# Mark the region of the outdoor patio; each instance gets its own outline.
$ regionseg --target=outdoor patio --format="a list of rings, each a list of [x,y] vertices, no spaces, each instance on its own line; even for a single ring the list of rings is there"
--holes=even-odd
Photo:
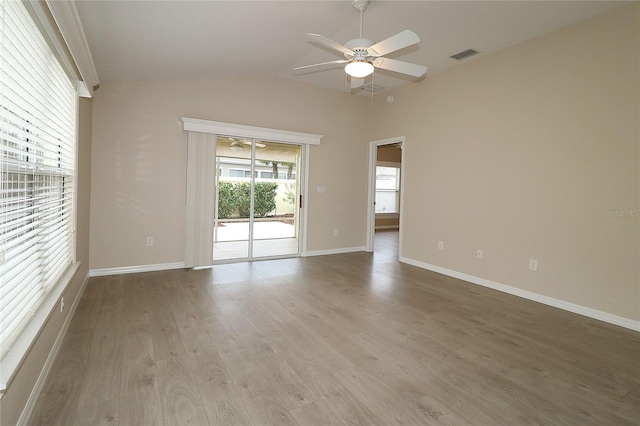
[[[295,234],[295,225],[270,220],[268,221],[254,221],[252,258],[291,255],[298,254],[298,239]],[[249,221],[242,222],[224,222],[222,226],[215,227],[213,261],[222,261],[248,257],[249,240]]]

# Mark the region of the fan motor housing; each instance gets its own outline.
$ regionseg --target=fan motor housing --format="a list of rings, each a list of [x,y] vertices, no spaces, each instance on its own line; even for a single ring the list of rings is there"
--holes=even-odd
[[[357,38],[349,41],[345,43],[344,47],[348,49],[350,49],[356,51],[359,49],[365,50],[371,46],[375,44],[372,40],[364,38]]]

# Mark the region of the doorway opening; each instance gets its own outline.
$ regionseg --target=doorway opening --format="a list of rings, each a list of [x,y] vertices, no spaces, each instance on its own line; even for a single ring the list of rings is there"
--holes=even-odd
[[[403,153],[404,137],[397,137],[388,139],[370,142],[369,155],[369,169],[367,234],[366,249],[370,252],[384,252],[386,256],[391,256],[396,260],[400,258],[402,211],[402,193],[404,170]]]
[[[302,150],[300,145],[267,141],[254,138],[247,138],[228,136],[217,136],[216,151],[216,189],[214,216],[213,261],[218,262],[266,258],[299,256],[300,251],[300,224],[301,196],[300,185]]]

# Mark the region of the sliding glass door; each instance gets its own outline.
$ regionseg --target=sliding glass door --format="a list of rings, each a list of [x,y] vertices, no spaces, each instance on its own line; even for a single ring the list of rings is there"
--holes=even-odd
[[[299,254],[299,234],[301,146],[253,139],[222,136],[218,136],[216,152],[216,200],[214,224],[214,242],[213,261],[224,261],[276,257],[295,256]]]

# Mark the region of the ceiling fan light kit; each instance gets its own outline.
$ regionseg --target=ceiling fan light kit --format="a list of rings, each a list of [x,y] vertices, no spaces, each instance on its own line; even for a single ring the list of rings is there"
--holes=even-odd
[[[346,74],[353,78],[364,78],[372,74],[378,68],[409,75],[417,78],[421,77],[426,73],[427,67],[383,57],[385,55],[418,43],[420,40],[414,32],[407,30],[401,32],[378,43],[363,37],[363,15],[371,0],[354,0],[352,4],[355,9],[360,12],[360,37],[347,42],[344,46],[318,34],[307,34],[307,40],[321,44],[343,54],[344,59],[297,67],[293,69],[297,71],[318,66],[341,64],[346,64],[344,68]]]
[[[362,78],[366,77],[370,75],[374,72],[374,66],[369,62],[365,60],[355,60],[345,65],[345,72],[352,77],[357,78]]]

